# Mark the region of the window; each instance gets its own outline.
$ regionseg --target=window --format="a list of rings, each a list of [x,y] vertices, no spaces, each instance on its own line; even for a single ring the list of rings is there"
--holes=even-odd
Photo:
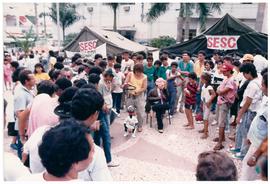
[[[9,26],[16,26],[17,25],[17,21],[16,16],[12,15],[7,15],[5,16],[6,20],[6,25]]]

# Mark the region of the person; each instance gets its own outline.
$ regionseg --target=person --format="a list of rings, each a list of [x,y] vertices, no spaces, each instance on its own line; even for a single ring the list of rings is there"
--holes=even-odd
[[[127,72],[133,71],[134,63],[134,61],[130,59],[129,58],[129,53],[128,51],[124,51],[122,55],[123,59],[121,63],[121,72],[125,74],[125,76],[129,73]]]
[[[56,87],[56,94],[58,97],[61,96],[61,95],[65,89],[72,86],[72,82],[66,78],[62,77],[58,78],[60,79],[57,79],[55,83]]]
[[[112,161],[111,150],[111,146],[110,125],[110,119],[112,104],[111,86],[111,83],[114,76],[112,70],[110,69],[104,72],[103,78],[99,81],[98,88],[99,93],[103,96],[104,100],[104,104],[102,108],[102,111],[100,111],[98,119],[100,122],[100,126],[99,130],[95,131],[94,134],[94,140],[96,145],[100,146],[101,144],[101,138],[102,140],[103,146],[106,159],[106,160],[108,167],[115,167],[119,166],[119,164],[115,162]]]
[[[162,78],[158,78],[155,83],[156,83],[156,87],[150,91],[148,95],[147,102],[148,104],[149,102],[152,107],[153,111],[157,112],[156,113],[156,116],[158,128],[158,132],[161,133],[163,133],[163,121],[162,117],[166,110],[169,109],[169,97],[168,93],[166,89],[166,81]]]
[[[225,154],[225,153],[213,151],[208,151],[206,152],[200,153],[198,157],[198,162],[196,170],[196,175],[197,181],[237,181],[238,176],[237,173],[237,169],[232,159]]]
[[[262,51],[259,49],[254,49],[254,55],[255,55],[253,59],[254,59],[254,62],[253,63],[258,73],[261,73],[259,72],[263,71],[264,68],[267,68],[268,64],[268,62],[266,58],[262,56]]]
[[[22,70],[19,75],[19,80],[21,84],[17,88],[14,92],[14,104],[15,124],[15,130],[18,130],[17,142],[18,140],[17,149],[18,156],[21,160],[21,156],[22,152],[21,149],[26,140],[26,133],[25,135],[26,129],[26,123],[22,122],[21,116],[22,112],[26,109],[28,105],[32,103],[34,96],[33,92],[32,90],[35,85],[35,80],[34,76],[30,70]]]
[[[71,69],[66,67],[64,67],[60,72],[60,76],[63,77],[67,78],[68,80],[72,80],[73,76],[73,73]]]
[[[72,97],[71,105],[67,108],[58,108],[58,113],[64,113],[63,115],[67,118],[73,118],[79,123],[90,128],[91,130],[95,130],[96,126],[92,126],[96,123],[100,109],[101,110],[104,103],[104,100],[102,96],[96,89],[92,88],[82,88],[77,90],[76,94]],[[112,178],[107,166],[103,150],[95,144],[93,160],[88,166],[85,170],[79,173],[78,178],[87,181],[111,181]],[[29,164],[30,162],[30,169],[32,173],[42,173],[45,169],[41,162],[40,157],[38,153],[38,146],[42,140],[42,137],[46,131],[52,127],[47,125],[38,128],[27,141],[24,146],[24,151],[30,155]]]
[[[107,62],[108,64],[106,69],[110,69],[114,70],[115,59],[113,55],[108,55],[107,58]]]
[[[84,85],[88,83],[87,82],[85,79],[78,79],[80,80],[75,80],[73,83],[73,85],[79,88],[80,88]]]
[[[4,79],[6,90],[11,90],[12,88],[12,76],[11,78],[12,74],[12,71],[10,63],[10,62],[5,56],[4,61],[4,69],[3,67],[4,73],[3,71],[4,75]]]
[[[217,121],[219,125],[219,136],[212,141],[218,142],[217,143],[213,150],[220,150],[225,147],[222,144],[223,141],[225,141],[225,127],[227,119],[227,115],[229,112],[230,108],[233,103],[235,99],[237,88],[236,84],[234,81],[232,76],[233,72],[233,65],[226,63],[224,63],[221,70],[226,78],[222,82],[217,89],[216,94],[218,95],[217,104]]]
[[[159,78],[161,77],[162,78],[165,80],[166,80],[166,72],[165,68],[161,66],[162,64],[163,63],[159,60],[156,60],[154,63],[154,72],[153,77],[154,75],[154,81],[155,81]]]
[[[58,104],[53,99],[54,94],[55,96],[55,87],[54,83],[48,80],[44,80],[37,85],[37,96],[35,96],[31,104],[29,104],[27,108],[22,112],[21,117],[21,121],[23,124],[27,124],[27,134],[28,138],[32,136],[30,135],[39,127],[47,124],[51,125],[55,125],[58,121],[58,116],[55,115],[53,111],[54,109]],[[43,105],[42,111],[40,111],[40,107],[42,107]],[[27,122],[28,119],[28,124]]]
[[[76,122],[76,120],[70,118],[63,121],[54,127],[51,128],[43,135],[42,140],[38,148],[38,152],[42,163],[46,170],[40,173],[36,174],[28,175],[25,177],[19,178],[18,181],[61,181],[78,180],[78,173],[86,169],[87,169],[88,165],[92,162],[95,149],[93,141],[90,136],[89,131],[86,127]]]
[[[150,90],[152,90],[154,88],[155,84],[154,79],[154,75],[155,67],[153,65],[153,57],[149,56],[147,58],[147,63],[148,64],[144,65],[144,74],[147,75],[147,94],[149,94]]]
[[[90,82],[87,84],[91,84],[95,85],[96,89],[98,89],[98,85],[101,78],[99,77],[101,76],[95,73],[91,73],[89,76],[88,82]]]
[[[37,83],[37,84],[41,82],[43,80],[50,80],[50,78],[48,74],[46,73],[44,68],[42,64],[38,63],[35,65],[34,73],[35,79]]]
[[[57,59],[56,59],[54,51],[50,50],[49,50],[48,65],[48,69],[44,71],[46,71],[46,72],[52,69],[57,61]]]
[[[212,102],[214,99],[216,95],[214,90],[212,86],[211,85],[211,75],[207,73],[203,73],[201,76],[201,82],[203,86],[202,87],[201,100],[203,104],[203,114],[204,128],[198,132],[204,134],[200,137],[203,139],[206,139],[208,136],[208,129],[210,114],[211,106]]]
[[[257,111],[256,115],[251,123],[247,136],[248,141],[250,144],[248,151],[243,160],[242,163],[241,175],[240,180],[254,180],[259,178],[256,172],[255,167],[256,163],[261,155],[262,154],[261,149],[262,148],[265,141],[268,137],[268,98],[267,100],[268,94],[268,74],[267,72],[262,75],[262,77],[261,88],[263,92],[264,96],[265,95],[260,106]]]
[[[143,60],[144,62],[144,56],[140,54],[136,56],[136,62],[133,64],[139,64],[137,63],[144,64]]]
[[[252,54],[248,54],[248,53],[244,55],[242,59],[241,57],[242,63],[253,63],[254,62],[254,58]]]
[[[135,89],[133,90],[129,90],[128,94],[127,103],[127,107],[131,105],[135,107],[136,109],[136,115],[137,113],[139,123],[138,124],[138,132],[140,132],[142,131],[143,119],[143,111],[144,107],[143,103],[144,99],[144,92],[146,91],[147,87],[147,77],[144,73],[143,75],[143,65],[141,64],[138,64],[134,65],[134,66],[132,74],[131,72],[127,75],[124,86],[130,85],[135,87]]]
[[[38,62],[39,64],[39,59],[38,61],[36,57],[35,59],[35,56],[33,52],[32,51],[29,55],[29,59],[28,60],[25,64],[26,69],[30,70],[32,72],[36,71],[35,70],[35,66]]]
[[[191,54],[187,51],[183,51],[182,54],[182,60],[178,60],[180,72],[183,78],[185,79],[183,83],[182,84],[181,92],[182,96],[180,100],[180,104],[179,111],[180,113],[184,113],[184,100],[185,102],[184,96],[185,98],[184,92],[185,84],[188,80],[188,76],[190,72],[193,72],[193,62],[191,60]]]
[[[102,61],[103,56],[100,54],[95,54],[94,58],[94,62],[95,66],[99,66],[101,59]]]
[[[166,73],[167,70],[171,68],[170,67],[168,63],[168,58],[162,55],[160,58],[160,60],[162,64],[161,69]]]
[[[136,115],[135,108],[132,106],[130,106],[127,108],[128,116],[125,120],[124,123],[124,130],[125,132],[124,137],[128,136],[130,132],[131,134],[132,132],[132,137],[134,138],[136,137],[136,133],[138,124],[138,120]]]
[[[180,72],[177,71],[178,64],[176,63],[178,62],[172,62],[171,65],[171,69],[168,69],[166,72],[167,83],[167,87],[169,95],[169,100],[170,110],[169,114],[170,118],[172,118],[174,114],[175,106],[176,101],[175,101],[177,94],[177,90],[176,85],[177,87],[176,83],[183,79],[181,76]]]
[[[200,77],[205,69],[205,58],[206,54],[205,51],[201,50],[198,53],[198,59],[199,60],[195,61],[194,66],[194,71],[196,74],[198,79],[200,79]]]
[[[196,94],[198,87],[197,81],[197,77],[195,72],[192,72],[188,74],[188,81],[186,85],[184,90],[185,96],[185,111],[186,117],[189,123],[183,126],[188,128],[186,129],[194,129],[194,123],[192,114],[192,110],[194,110],[196,101]]]
[[[117,63],[115,65],[114,63],[114,68],[115,72],[114,73],[114,77],[112,83],[112,92],[113,104],[113,108],[115,108],[117,113],[119,114],[120,113],[122,97],[123,93],[123,86],[125,78],[124,74],[120,71],[121,67],[121,65]]]

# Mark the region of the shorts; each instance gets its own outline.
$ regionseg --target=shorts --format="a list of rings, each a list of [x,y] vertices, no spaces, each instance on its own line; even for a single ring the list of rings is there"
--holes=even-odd
[[[211,109],[207,107],[206,104],[203,104],[203,120],[205,121],[209,121],[210,110]]]
[[[185,104],[184,106],[186,109],[193,110],[195,109],[195,104]]]
[[[217,121],[219,125],[220,128],[225,128],[227,119],[227,115],[230,111],[231,104],[225,103],[223,104],[217,105]]]

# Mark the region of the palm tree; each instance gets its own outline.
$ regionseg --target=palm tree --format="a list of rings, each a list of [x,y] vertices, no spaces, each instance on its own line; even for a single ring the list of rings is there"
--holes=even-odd
[[[177,9],[179,12],[177,20],[177,42],[181,42],[182,40],[182,29],[185,22],[185,39],[188,39],[189,33],[189,26],[190,18],[193,14],[193,10],[196,9],[196,11],[199,15],[200,31],[204,31],[206,27],[206,20],[208,16],[211,16],[212,12],[216,11],[221,12],[220,5],[221,7],[221,3],[179,3],[179,9]],[[150,22],[154,21],[160,16],[166,12],[169,8],[169,3],[153,3],[148,13],[147,14],[147,21]]]
[[[113,31],[116,32],[117,30],[117,15],[116,17],[117,10],[121,3],[103,3],[106,5],[110,7],[113,11],[114,16],[113,23]]]
[[[65,29],[73,24],[82,18],[76,11],[76,4],[70,3],[59,3],[59,9],[60,21],[60,25],[62,29],[63,33],[63,41],[65,41]],[[57,24],[57,12],[56,3],[52,3],[52,7],[50,9],[50,13],[41,13],[40,16],[47,16],[51,17],[55,24]]]

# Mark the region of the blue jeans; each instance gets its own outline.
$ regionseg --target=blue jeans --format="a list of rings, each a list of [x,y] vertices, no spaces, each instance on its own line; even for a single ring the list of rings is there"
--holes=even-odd
[[[20,159],[21,161],[22,157],[22,152],[23,144],[21,142],[20,137],[18,132],[17,139],[17,155]]]
[[[155,87],[155,85],[154,81],[149,81],[148,79],[147,84],[147,96],[151,90]]]
[[[177,91],[175,90],[171,90],[173,91],[169,91],[169,110],[170,108],[169,112],[170,110],[169,114],[172,115],[174,114],[175,108],[176,99]]]
[[[122,94],[124,93],[112,93],[113,103],[113,108],[115,108],[118,114],[119,113],[120,113],[121,106]]]
[[[106,159],[107,164],[108,163],[112,160],[111,155],[111,145],[110,128],[110,123],[109,121],[110,113],[106,114],[105,112],[101,111],[99,114],[100,125],[100,129],[94,133],[94,141],[96,145],[100,146],[101,144],[101,138],[102,140],[102,144],[103,146]]]
[[[252,121],[256,115],[256,112],[252,112],[248,110],[248,111],[244,113],[241,123],[237,125],[236,134],[236,141],[235,148],[241,150],[241,156],[245,156],[247,152],[249,147],[246,143],[247,134],[248,132]]]

